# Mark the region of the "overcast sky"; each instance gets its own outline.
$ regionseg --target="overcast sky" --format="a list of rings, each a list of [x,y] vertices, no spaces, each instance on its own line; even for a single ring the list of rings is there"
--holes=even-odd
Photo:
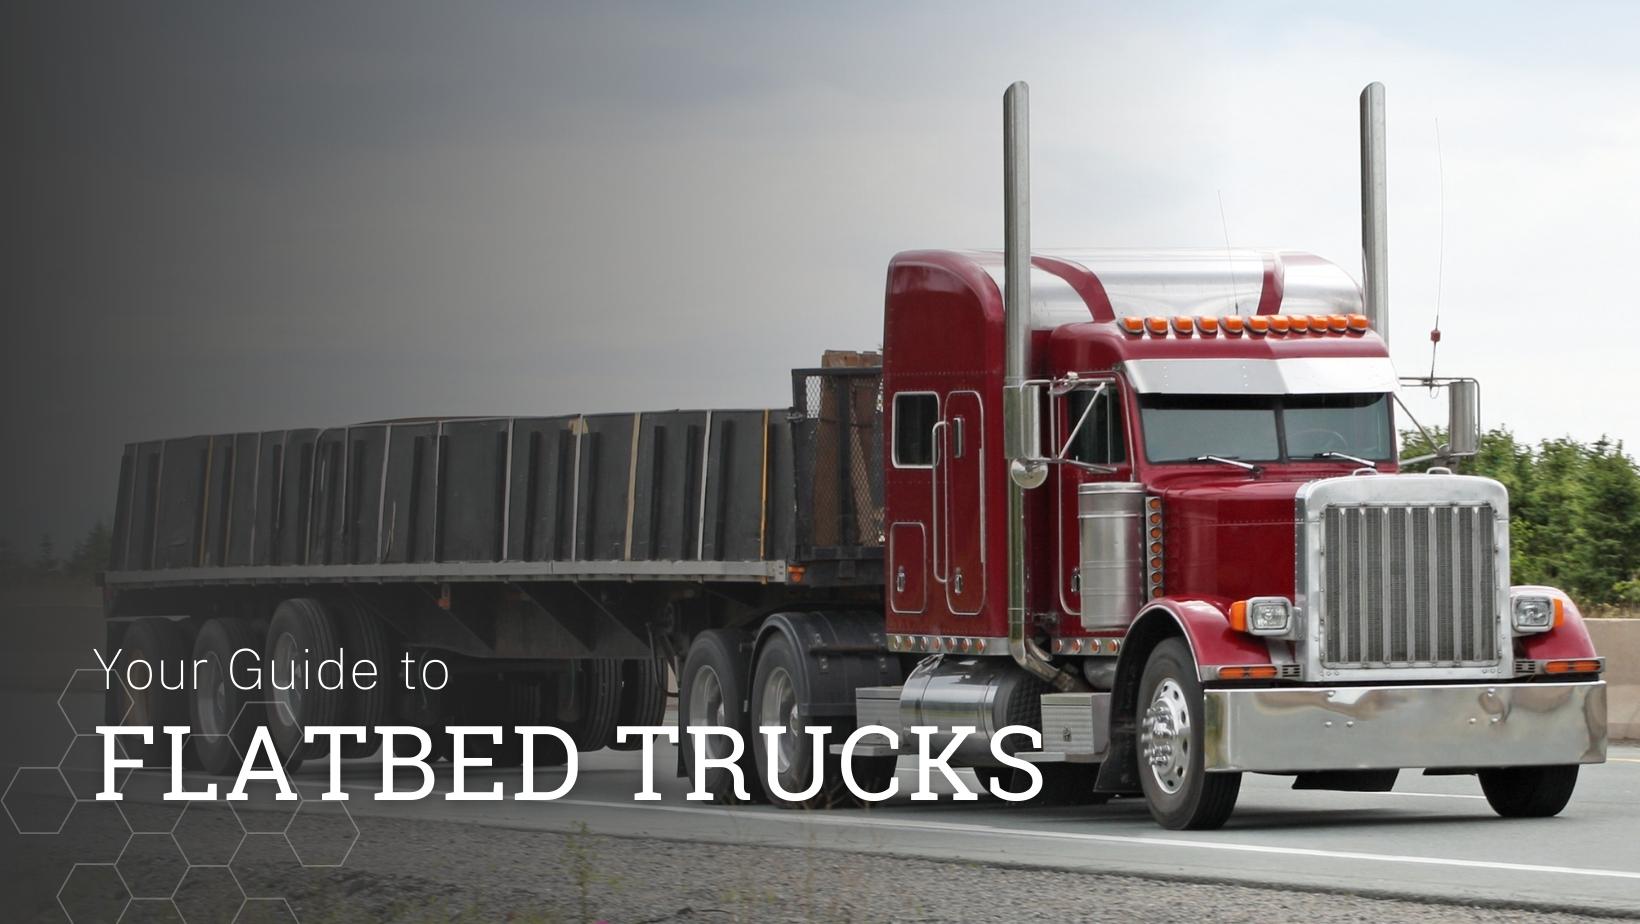
[[[402,416],[788,404],[790,367],[815,363],[822,349],[878,346],[884,266],[902,248],[1000,246],[1000,93],[1015,78],[1032,82],[1035,242],[1042,246],[1239,246],[1309,249],[1360,273],[1356,94],[1371,79],[1388,85],[1393,351],[1403,374],[1426,370],[1441,264],[1442,372],[1482,377],[1485,421],[1532,439],[1565,434],[1640,442],[1632,276],[1640,248],[1640,15],[1629,5],[1389,4],[1180,4],[890,4],[455,4],[383,2],[6,4],[0,26],[4,140],[4,460],[0,535],[28,548],[43,530],[66,541],[112,510],[120,445],[133,439]]]

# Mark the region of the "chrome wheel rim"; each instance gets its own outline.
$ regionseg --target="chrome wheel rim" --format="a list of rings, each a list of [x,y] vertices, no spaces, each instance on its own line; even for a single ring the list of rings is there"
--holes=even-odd
[[[729,727],[727,705],[721,681],[715,669],[704,665],[696,674],[691,684],[688,723],[690,727],[711,726]],[[725,757],[729,752],[729,746],[722,736],[713,735],[705,737],[705,749],[708,756],[715,758]]]
[[[214,736],[224,734],[230,721],[227,711],[228,701],[226,673],[217,654],[213,652],[208,655],[202,669],[197,693],[200,703],[200,734]]]
[[[1140,724],[1140,740],[1141,754],[1148,766],[1157,785],[1167,794],[1176,794],[1185,785],[1191,756],[1191,740],[1192,730],[1187,698],[1181,686],[1173,678],[1165,678],[1157,688]]]
[[[783,667],[776,667],[769,673],[764,687],[759,710],[760,727],[776,726],[784,728],[784,732],[776,738],[777,769],[781,775],[787,774],[795,762],[797,749],[802,732],[800,726],[795,687],[788,671]]]
[[[284,710],[275,709],[274,719],[282,726],[300,725],[302,716],[303,689],[306,678],[300,675],[299,650],[294,636],[287,632],[280,635],[274,646],[272,660],[274,664],[287,666],[289,688],[281,689],[274,683],[274,701],[284,706]]]

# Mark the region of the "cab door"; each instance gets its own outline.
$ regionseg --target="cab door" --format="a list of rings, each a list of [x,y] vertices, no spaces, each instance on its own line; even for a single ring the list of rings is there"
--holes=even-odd
[[[940,525],[937,550],[941,552],[934,569],[935,579],[943,584],[947,607],[953,615],[974,615],[980,612],[985,598],[986,576],[984,469],[986,452],[983,404],[978,392],[958,390],[947,395],[936,441],[938,449],[935,466],[940,491],[936,492],[937,516]]]
[[[1108,473],[1072,464],[1054,466],[1055,516],[1058,603],[1067,615],[1079,618],[1081,611],[1079,508],[1079,486],[1087,482],[1126,481],[1132,477],[1127,451],[1127,433],[1121,393],[1115,381],[1094,381],[1078,386],[1055,400],[1049,414],[1054,451],[1064,450],[1065,458],[1072,463],[1112,468]]]

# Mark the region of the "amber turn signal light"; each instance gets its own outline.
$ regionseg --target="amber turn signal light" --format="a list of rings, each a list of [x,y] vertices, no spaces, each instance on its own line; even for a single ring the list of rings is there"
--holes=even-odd
[[[1279,668],[1275,665],[1250,665],[1248,666],[1230,666],[1218,668],[1218,679],[1225,680],[1273,679],[1279,676]]]

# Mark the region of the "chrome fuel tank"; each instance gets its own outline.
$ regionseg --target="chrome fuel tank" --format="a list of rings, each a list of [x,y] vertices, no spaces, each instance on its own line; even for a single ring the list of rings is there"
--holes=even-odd
[[[1144,599],[1143,568],[1144,486],[1133,482],[1086,483],[1080,486],[1078,503],[1080,536],[1081,616],[1082,628],[1089,630],[1124,629],[1131,623]]]
[[[1008,658],[951,659],[933,656],[918,665],[904,683],[900,697],[900,730],[904,737],[902,748],[908,751],[916,747],[909,729],[916,726],[937,726],[942,731],[931,738],[931,753],[938,754],[950,740],[952,726],[972,726],[976,732],[967,737],[957,751],[953,762],[968,765],[990,765],[996,762],[989,743],[998,731],[1013,724],[1040,728],[1042,694],[1049,691],[1046,683],[1022,670]],[[1009,753],[1027,749],[1029,743],[1022,735],[1007,738],[1004,749]]]

